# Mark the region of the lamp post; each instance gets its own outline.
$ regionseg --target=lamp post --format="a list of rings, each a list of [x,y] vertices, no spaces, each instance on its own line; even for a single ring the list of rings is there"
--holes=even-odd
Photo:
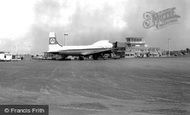
[[[66,36],[68,36],[68,33],[64,33],[64,47],[66,44]]]
[[[168,56],[170,56],[170,38],[168,38]]]

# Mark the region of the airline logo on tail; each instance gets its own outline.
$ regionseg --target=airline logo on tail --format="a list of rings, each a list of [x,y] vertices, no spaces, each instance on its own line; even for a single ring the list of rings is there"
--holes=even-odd
[[[58,44],[58,42],[56,40],[56,36],[55,32],[50,32],[49,35],[49,44]]]

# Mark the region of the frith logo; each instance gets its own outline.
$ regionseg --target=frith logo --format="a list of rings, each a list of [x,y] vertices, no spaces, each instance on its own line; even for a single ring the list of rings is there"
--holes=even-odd
[[[175,11],[173,11],[177,8],[174,7],[173,8],[169,8],[165,10],[161,11],[157,13],[153,11],[144,13],[143,16],[145,20],[144,19],[143,26],[144,28],[148,29],[154,26],[158,29],[159,29],[169,24],[171,24],[178,21],[178,18],[180,18],[180,16],[175,14]]]

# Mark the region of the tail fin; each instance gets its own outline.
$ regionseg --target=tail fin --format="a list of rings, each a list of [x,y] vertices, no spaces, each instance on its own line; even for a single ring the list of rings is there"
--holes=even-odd
[[[56,39],[56,33],[54,32],[50,32],[49,35],[49,43],[50,45],[57,44],[58,44],[57,40]]]
[[[60,50],[60,49],[62,46],[57,42],[56,37],[56,33],[54,32],[50,32],[49,35],[49,43],[48,48],[49,48],[48,52],[58,52],[56,51]]]

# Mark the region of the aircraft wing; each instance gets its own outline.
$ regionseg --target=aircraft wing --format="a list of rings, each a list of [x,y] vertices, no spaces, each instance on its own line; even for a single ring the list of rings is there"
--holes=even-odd
[[[101,49],[99,50],[95,50],[91,51],[93,50],[89,51],[87,51],[80,53],[85,56],[86,55],[91,55],[101,53],[108,52],[112,50],[110,49]]]

